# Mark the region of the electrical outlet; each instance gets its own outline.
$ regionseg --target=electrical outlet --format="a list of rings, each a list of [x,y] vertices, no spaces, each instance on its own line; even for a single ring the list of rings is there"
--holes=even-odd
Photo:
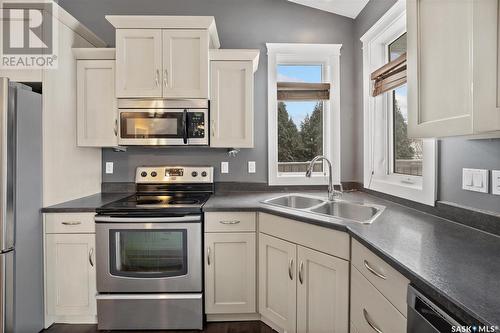
[[[256,171],[256,162],[254,161],[248,161],[248,173],[255,173]]]
[[[221,162],[221,174],[225,174],[229,173],[229,171],[228,162]]]
[[[114,170],[113,171],[114,167],[114,163],[112,162],[106,162],[105,165],[105,170],[106,174],[113,174]]]
[[[492,170],[491,176],[492,182],[492,194],[499,195],[500,195],[500,170]]]

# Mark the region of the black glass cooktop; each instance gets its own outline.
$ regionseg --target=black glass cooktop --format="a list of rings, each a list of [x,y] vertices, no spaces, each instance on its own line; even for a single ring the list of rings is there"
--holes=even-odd
[[[208,200],[210,193],[191,192],[189,193],[173,192],[175,193],[149,194],[143,194],[139,193],[108,204],[98,209],[97,212],[101,214],[118,213],[128,213],[132,212],[143,213],[149,213],[153,214],[166,212],[167,213],[194,213],[201,212],[202,205]]]

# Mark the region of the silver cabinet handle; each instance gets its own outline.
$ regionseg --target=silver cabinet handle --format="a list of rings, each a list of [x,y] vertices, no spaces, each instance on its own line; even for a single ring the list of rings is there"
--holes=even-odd
[[[166,69],[165,68],[164,73],[163,82],[165,87],[168,87],[168,70]]]
[[[82,223],[79,221],[66,221],[62,222],[63,225],[67,225],[71,226],[75,225],[79,225]]]
[[[207,247],[207,264],[209,265],[211,264],[210,259],[210,247]]]
[[[303,284],[303,263],[301,260],[299,267],[299,280],[300,284]]]
[[[118,136],[118,119],[115,119],[114,126],[114,132],[115,136]]]
[[[158,88],[160,85],[159,81],[160,71],[158,68],[156,71],[155,79],[155,83]]]
[[[293,266],[293,258],[291,258],[289,262],[288,272],[290,280],[293,280],[293,270],[292,272]]]
[[[227,224],[231,225],[235,224],[239,224],[241,222],[238,220],[220,220],[222,221],[218,221],[222,224]]]
[[[369,271],[374,275],[385,280],[386,278],[386,276],[381,273],[377,272],[374,268],[371,267],[367,261],[368,260],[364,260],[364,264],[365,268]]]
[[[212,119],[211,122],[211,134],[213,138],[215,135],[215,130],[216,132],[215,125],[215,120]]]
[[[93,256],[94,248],[91,248],[89,252],[89,262],[92,267],[94,267]]]
[[[364,318],[367,323],[375,332],[379,333],[383,333],[383,331],[378,328],[370,319],[368,313],[366,309],[363,309],[363,312]]]

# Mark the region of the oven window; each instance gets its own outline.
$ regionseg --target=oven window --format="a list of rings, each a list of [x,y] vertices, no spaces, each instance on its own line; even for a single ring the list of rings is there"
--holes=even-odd
[[[187,275],[187,230],[183,229],[173,229],[163,230],[159,229],[149,230],[140,229],[136,230],[124,229],[126,230],[110,230],[110,271],[112,275],[118,276],[144,278],[145,277],[167,277]]]

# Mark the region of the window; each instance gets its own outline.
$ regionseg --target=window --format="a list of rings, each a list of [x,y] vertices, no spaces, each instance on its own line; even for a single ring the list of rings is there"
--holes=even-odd
[[[340,178],[339,91],[339,53],[341,45],[289,44],[267,44],[269,59],[268,63],[269,141],[269,185],[322,184],[327,184],[327,170],[322,160],[313,166],[313,175],[310,180],[305,177],[306,170],[311,160],[318,155],[326,155],[334,165],[333,179],[338,183]]]
[[[278,93],[278,173],[305,173],[310,161],[317,155],[323,155],[323,100],[318,99],[314,100],[314,96],[312,96],[307,101],[304,92],[297,96],[296,92],[302,92],[299,90],[280,91],[280,87],[289,82],[298,83],[321,83],[323,75],[322,65],[278,65],[277,69],[278,73],[278,81],[277,85]],[[323,172],[323,162],[319,162],[314,166],[313,171],[318,172]]]
[[[408,138],[407,130],[408,124],[407,95],[407,83],[394,89],[390,93],[389,109],[392,119],[392,134],[391,138],[392,158],[392,163],[391,168],[394,173],[418,176],[422,176],[422,157],[423,141],[418,139],[412,139]],[[406,32],[388,45],[387,49],[388,57],[387,61],[390,62],[395,60],[407,52],[407,35]]]
[[[406,33],[406,10],[404,1],[400,0],[360,39],[363,43],[364,110],[364,186],[367,188],[423,203],[434,205],[435,198],[436,162],[436,144],[434,139],[428,139],[424,140],[409,138],[407,133],[408,119],[407,99],[409,90],[406,81],[406,54],[407,50]]]

